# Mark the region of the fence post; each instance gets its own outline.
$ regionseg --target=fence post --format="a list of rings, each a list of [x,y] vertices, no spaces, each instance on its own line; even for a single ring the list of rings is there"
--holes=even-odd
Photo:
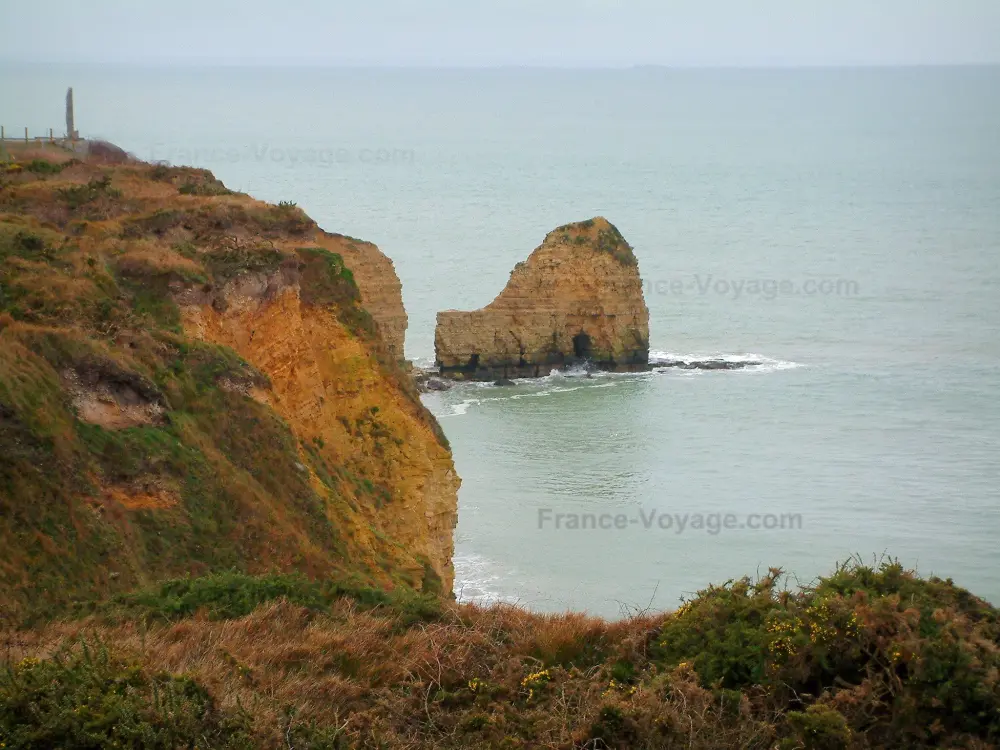
[[[52,143],[54,142],[54,137],[53,128],[50,128],[49,138],[49,142]]]
[[[29,127],[25,126],[25,144],[27,145],[29,141],[28,128]]]
[[[4,126],[0,125],[0,142],[5,141]]]

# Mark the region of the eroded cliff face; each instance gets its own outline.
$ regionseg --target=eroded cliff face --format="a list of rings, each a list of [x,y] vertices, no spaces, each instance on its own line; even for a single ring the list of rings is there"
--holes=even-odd
[[[487,307],[471,312],[449,310],[438,313],[435,339],[436,361],[442,374],[453,378],[483,380],[547,376],[552,368],[587,361],[602,369],[621,371],[642,370],[648,367],[648,310],[644,301],[637,262],[630,246],[615,227],[601,217],[553,229],[524,262],[517,264],[504,290]]]
[[[324,232],[319,230],[313,239],[317,245],[342,256],[352,272],[361,295],[361,303],[372,316],[392,356],[397,360],[404,359],[404,339],[407,326],[407,317],[403,303],[401,285],[392,261],[374,244],[342,235]]]
[[[449,452],[421,404],[400,386],[400,377],[387,370],[364,339],[353,334],[326,309],[304,302],[297,274],[286,270],[267,274],[246,275],[230,283],[210,303],[204,299],[181,307],[185,333],[195,338],[229,347],[271,379],[271,390],[254,389],[253,395],[277,411],[320,462],[333,469],[346,489],[367,489],[356,494],[354,506],[361,516],[351,521],[351,536],[376,549],[382,534],[390,538],[395,550],[381,549],[396,568],[412,567],[423,556],[449,592],[453,582],[453,529],[457,520],[457,491],[460,483]],[[314,485],[322,491],[323,484],[314,478]]]

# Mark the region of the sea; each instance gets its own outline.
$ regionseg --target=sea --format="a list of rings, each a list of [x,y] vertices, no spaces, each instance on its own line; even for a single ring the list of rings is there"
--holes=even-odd
[[[419,365],[433,365],[434,320],[438,310],[480,308],[501,292],[512,269],[557,225],[601,215],[613,222],[635,248],[650,314],[651,360],[718,358],[758,363],[735,371],[655,369],[649,373],[589,376],[580,369],[504,387],[469,383],[423,397],[450,440],[462,482],[456,537],[456,596],[463,601],[506,601],[544,612],[579,610],[610,617],[672,607],[709,585],[782,567],[791,586],[806,585],[851,559],[872,565],[894,558],[923,575],[940,575],[1000,605],[1000,67],[800,69],[365,69],[30,66],[0,64],[0,120],[8,134],[62,132],[65,90],[74,86],[77,127],[84,136],[107,138],[141,158],[208,167],[230,187],[269,201],[294,201],[327,229],[376,242],[395,262],[409,316],[406,355]]]

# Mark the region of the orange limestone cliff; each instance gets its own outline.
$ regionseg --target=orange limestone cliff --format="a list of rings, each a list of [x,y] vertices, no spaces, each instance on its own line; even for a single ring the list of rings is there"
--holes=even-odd
[[[382,252],[375,244],[342,235],[318,231],[315,237],[316,244],[342,256],[348,268],[352,271],[361,296],[361,303],[371,315],[392,356],[397,360],[404,359],[404,339],[407,326],[407,316],[403,305],[401,284],[395,270],[392,260]]]
[[[389,556],[396,568],[405,567],[407,559],[426,559],[446,592],[453,585],[453,531],[457,518],[457,492],[460,482],[440,429],[411,392],[406,375],[375,363],[371,344],[322,307],[311,304],[309,287],[292,265],[267,273],[243,274],[215,292],[211,300],[191,296],[180,300],[184,332],[195,338],[230,347],[270,379],[271,389],[250,394],[270,406],[287,421],[293,432],[350,481],[361,482],[376,499],[372,505],[357,503],[350,535],[372,550],[374,556],[385,555],[385,536],[400,549]]]
[[[546,376],[553,368],[588,362],[601,369],[617,371],[645,370],[648,366],[648,316],[635,254],[615,226],[601,217],[553,229],[525,261],[517,264],[504,290],[487,307],[471,312],[449,310],[438,313],[435,339],[436,361],[441,374],[451,378],[482,380]]]

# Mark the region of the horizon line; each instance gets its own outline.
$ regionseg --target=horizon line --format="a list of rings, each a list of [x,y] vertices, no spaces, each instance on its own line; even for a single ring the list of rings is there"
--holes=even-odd
[[[69,65],[95,67],[172,68],[184,69],[201,68],[304,69],[423,71],[476,71],[521,70],[566,71],[626,71],[655,69],[679,71],[702,70],[831,70],[856,69],[987,68],[1000,67],[1000,60],[984,62],[957,61],[941,62],[898,62],[884,63],[862,62],[810,63],[633,63],[611,64],[544,64],[528,63],[466,64],[394,63],[390,64],[319,61],[289,61],[275,60],[264,62],[204,59],[198,60],[72,60],[8,58],[0,56],[0,65],[53,66]]]

